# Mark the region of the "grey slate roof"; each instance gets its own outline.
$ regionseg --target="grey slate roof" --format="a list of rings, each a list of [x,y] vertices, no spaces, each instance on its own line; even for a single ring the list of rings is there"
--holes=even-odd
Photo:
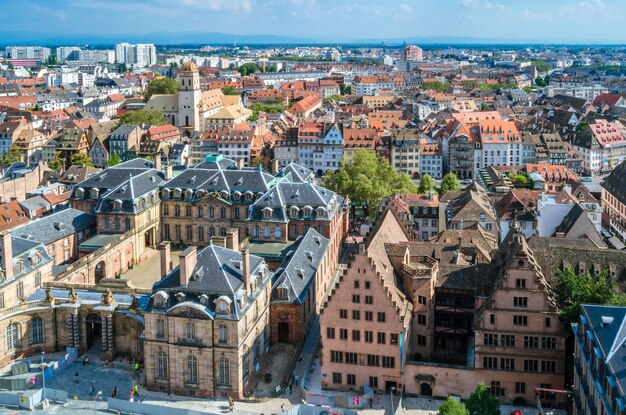
[[[602,357],[606,365],[610,367],[617,383],[619,383],[621,391],[626,391],[626,346],[626,307],[621,307],[594,305],[586,304],[582,306],[582,313],[586,318],[590,330],[593,334],[595,338],[595,342],[599,347]],[[614,319],[608,324],[603,324],[603,317],[608,317]]]
[[[129,175],[127,179],[120,182],[120,184],[114,188],[101,195],[95,209],[95,213],[117,212],[135,214],[158,202],[158,190],[159,186],[163,181],[163,175],[160,171],[153,169],[143,171],[138,176]],[[115,202],[121,202],[120,210],[115,208]]]
[[[623,162],[613,169],[613,170],[606,178],[602,186],[605,190],[612,194],[621,203],[626,205],[626,162]]]
[[[97,220],[94,215],[70,208],[58,212],[48,216],[46,216],[14,229],[12,233],[25,239],[30,239],[46,245],[53,242],[95,225]]]
[[[167,297],[168,303],[166,309],[156,309],[152,300],[144,310],[148,312],[167,312],[178,306],[183,305],[180,301],[176,301],[176,295],[184,294],[184,305],[199,309],[204,313],[212,318],[215,314],[215,300],[220,297],[227,297],[230,301],[230,312],[220,317],[237,319],[241,318],[243,310],[239,307],[238,299],[243,295],[242,253],[211,244],[197,252],[197,261],[192,273],[192,277],[185,287],[180,285],[180,267],[176,267],[164,278],[153,285],[153,296],[163,292]],[[251,282],[262,276],[265,281],[270,277],[264,259],[250,254],[250,278]],[[248,301],[244,305],[243,309],[249,306],[252,302]]]
[[[312,180],[315,174],[309,169],[303,166],[296,163],[292,162],[282,169],[276,174],[276,177],[285,177],[294,182],[307,182]]]
[[[329,190],[311,183],[293,182],[282,181],[271,189],[251,206],[248,219],[256,221],[286,222],[290,219],[296,219],[300,217],[301,212],[296,216],[289,216],[288,212],[290,208],[295,207],[300,211],[306,207],[312,208],[311,216],[306,220],[331,220],[336,210],[340,208],[344,202],[345,198]],[[272,209],[272,217],[268,219],[263,218],[263,210],[267,208]],[[324,208],[326,212],[323,216],[318,216],[318,207]]]
[[[28,240],[18,237],[12,236],[11,242],[12,246],[14,273],[14,279],[28,274],[48,263],[52,261],[45,248],[42,244],[36,241]],[[21,262],[22,266],[21,272],[16,267],[17,262]],[[14,282],[13,278],[12,280],[0,282],[0,287],[6,283]],[[2,260],[2,256],[0,252],[0,261]],[[36,261],[38,257],[40,261]]]
[[[310,286],[314,282],[316,273],[323,258],[330,241],[311,227],[306,234],[298,238],[287,254],[287,257],[276,272],[273,278],[273,290],[285,287],[288,291],[288,300],[280,300],[275,294],[273,297],[273,302],[302,303],[308,294]]]

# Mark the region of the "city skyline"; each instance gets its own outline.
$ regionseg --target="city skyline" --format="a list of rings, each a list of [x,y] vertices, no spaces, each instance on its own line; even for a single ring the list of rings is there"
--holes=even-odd
[[[123,41],[125,35],[132,41],[150,41],[150,34],[156,37],[155,43],[192,43],[215,39],[215,32],[219,32],[225,43],[252,36],[257,43],[306,42],[396,42],[409,41],[431,43],[581,43],[623,43],[626,31],[619,23],[626,15],[626,5],[614,0],[583,0],[572,3],[560,0],[547,3],[533,0],[522,3],[500,0],[400,1],[374,0],[365,8],[357,1],[335,2],[328,0],[179,0],[135,0],[124,2],[120,0],[92,1],[58,0],[52,8],[49,3],[41,0],[16,1],[10,0],[3,5],[5,12],[0,20],[4,42],[21,41],[66,43],[71,40],[80,43]],[[24,31],[26,22],[37,30]],[[511,31],[513,19],[517,23]]]

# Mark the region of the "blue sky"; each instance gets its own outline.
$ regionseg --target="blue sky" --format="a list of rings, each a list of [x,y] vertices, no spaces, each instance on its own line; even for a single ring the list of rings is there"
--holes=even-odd
[[[603,40],[626,43],[626,1],[622,0],[1,0],[0,5],[0,31],[20,32],[25,29],[57,35],[89,34],[94,35],[163,32],[220,32],[240,34],[269,34],[347,39],[364,38],[395,38],[417,36],[462,36],[510,39],[539,39],[545,41],[598,41]]]

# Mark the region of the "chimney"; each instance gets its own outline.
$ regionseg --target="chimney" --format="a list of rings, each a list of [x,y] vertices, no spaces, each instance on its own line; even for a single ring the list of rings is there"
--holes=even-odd
[[[173,169],[172,165],[167,165],[163,167],[164,177],[165,180],[171,180],[173,176]]]
[[[273,160],[272,158],[272,172],[273,174],[277,174],[279,172],[280,168],[279,160],[274,158]]]
[[[197,250],[195,246],[190,246],[179,254],[180,262],[180,286],[186,286],[188,283],[197,261]]]
[[[244,168],[244,159],[242,158],[240,158],[236,160],[236,167],[239,171],[240,170]]]
[[[159,158],[158,154],[156,158],[155,156],[154,168],[157,170],[161,170],[162,166],[162,161],[160,156]]]
[[[226,248],[226,237],[213,236],[210,240],[210,244],[213,245],[222,247]]]
[[[241,253],[242,265],[242,272],[244,280],[244,286],[249,295],[252,291],[250,287],[250,256],[249,249],[245,248]]]
[[[230,228],[226,236],[226,248],[230,249],[231,250],[238,250],[239,248],[239,232],[237,228]]]
[[[12,257],[13,259],[12,250],[12,237],[10,231],[7,231],[0,233],[2,246],[1,247],[2,262],[1,264],[5,274],[5,280],[9,280],[13,278],[13,268]]]
[[[171,271],[171,243],[168,241],[163,241],[157,245],[157,248],[160,252],[160,260],[161,280]]]

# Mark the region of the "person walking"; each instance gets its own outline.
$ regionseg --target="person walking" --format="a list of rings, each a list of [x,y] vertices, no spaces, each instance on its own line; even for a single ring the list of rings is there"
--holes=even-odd
[[[93,381],[90,385],[88,393],[89,396],[94,396],[95,394],[95,388],[93,383]]]
[[[114,398],[118,397],[117,396],[117,387],[115,386],[112,391],[111,397]]]
[[[228,399],[229,407],[229,411],[232,412],[234,411],[234,402],[231,396],[229,396]]]
[[[74,375],[74,383],[78,384],[79,382],[79,375],[77,371],[76,371]]]
[[[135,384],[134,387],[134,395],[138,397],[139,395],[138,391],[139,387],[138,384]]]
[[[129,401],[132,402],[134,401],[134,390],[132,387],[129,393],[130,396]]]

